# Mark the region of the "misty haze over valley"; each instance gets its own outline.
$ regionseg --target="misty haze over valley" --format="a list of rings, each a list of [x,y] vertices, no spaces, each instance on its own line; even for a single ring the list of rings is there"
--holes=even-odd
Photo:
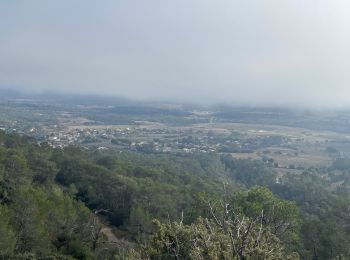
[[[36,0],[26,3],[15,1],[1,3],[0,86],[7,88],[15,87],[29,91],[46,91],[123,96],[130,98],[162,99],[173,101],[215,103],[222,102],[243,105],[285,105],[327,107],[341,107],[349,105],[349,55],[348,46],[350,41],[348,9],[350,5],[346,0],[334,1],[255,1],[249,2],[224,0],[218,3],[205,0],[181,1],[149,1],[145,2],[131,1],[118,2],[107,0],[103,4],[91,1],[67,1],[49,2]]]
[[[163,260],[274,259],[307,260],[350,259],[350,90],[349,86],[350,2],[343,0],[289,0],[217,1],[199,0],[99,1],[81,0],[73,1],[14,0],[0,2],[0,259]]]

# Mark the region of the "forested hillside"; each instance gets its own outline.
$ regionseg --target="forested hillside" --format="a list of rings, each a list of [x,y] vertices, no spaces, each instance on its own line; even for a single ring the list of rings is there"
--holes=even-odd
[[[335,178],[348,179],[349,163],[345,160],[336,162],[332,168],[306,170],[302,176],[290,176],[276,182],[278,177],[270,165],[261,161],[239,160],[212,154],[173,155],[91,150],[73,146],[62,149],[55,149],[43,143],[39,145],[35,140],[17,135],[10,135],[0,131],[0,256],[5,259],[222,259],[329,259],[349,256],[350,233],[349,226],[349,181],[335,187],[330,185]]]

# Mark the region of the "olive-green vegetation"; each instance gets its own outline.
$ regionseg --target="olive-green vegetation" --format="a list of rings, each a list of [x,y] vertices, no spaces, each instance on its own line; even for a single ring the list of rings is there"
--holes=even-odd
[[[229,175],[237,182],[244,183],[247,188],[257,185],[263,185],[271,190],[275,195],[282,199],[296,202],[300,211],[301,217],[301,224],[298,239],[288,245],[296,250],[302,259],[346,259],[350,257],[350,228],[349,230],[350,213],[348,205],[350,204],[350,159],[343,158],[335,160],[333,167],[313,168],[306,169],[302,174],[287,174],[281,177],[277,173],[273,171],[269,162],[265,162],[233,159],[230,157],[226,156],[221,159],[225,165]]]
[[[268,163],[246,160],[238,160],[213,154],[172,155],[90,150],[78,147],[69,147],[62,149],[54,149],[44,143],[40,144],[30,138],[0,133],[0,258],[25,259],[300,259],[325,259],[349,257],[350,231],[348,227],[349,215],[348,208],[349,202],[348,181],[334,188],[326,188],[329,183],[347,174],[347,161],[337,161],[331,169],[312,169],[301,176],[291,176],[276,184],[276,174]]]
[[[232,196],[225,196],[226,200],[212,201],[208,200],[209,208],[209,214],[205,217],[200,217],[194,222],[189,225],[185,225],[182,221],[178,222],[170,222],[167,224],[162,224],[158,221],[154,221],[157,230],[151,241],[150,245],[145,251],[148,258],[155,259],[299,259],[299,255],[295,252],[288,251],[288,244],[296,241],[298,235],[299,217],[297,206],[293,203],[276,198],[268,189],[256,187],[246,192],[239,192]]]

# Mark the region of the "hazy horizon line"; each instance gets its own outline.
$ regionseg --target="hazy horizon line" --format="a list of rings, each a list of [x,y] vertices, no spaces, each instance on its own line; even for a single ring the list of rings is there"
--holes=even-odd
[[[349,110],[350,106],[340,105],[335,106],[331,104],[327,105],[306,105],[302,103],[296,104],[289,104],[265,102],[244,102],[215,100],[201,102],[201,101],[194,99],[166,98],[156,97],[152,98],[146,97],[136,97],[129,95],[120,95],[111,93],[111,94],[89,92],[85,93],[81,93],[81,91],[69,91],[63,90],[59,91],[50,89],[29,89],[18,87],[8,87],[0,86],[0,93],[10,95],[18,96],[16,98],[21,98],[25,99],[50,97],[51,98],[90,98],[129,102],[129,103],[138,102],[146,104],[154,103],[155,104],[167,103],[172,104],[194,106],[206,108],[211,107],[221,107],[244,108],[250,108],[254,109],[263,108],[279,109],[298,110],[314,110],[318,111],[327,110]]]

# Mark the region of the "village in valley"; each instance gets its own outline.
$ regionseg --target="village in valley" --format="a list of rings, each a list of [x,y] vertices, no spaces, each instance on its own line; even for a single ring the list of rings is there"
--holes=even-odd
[[[13,109],[9,111],[2,111],[0,102],[0,127],[6,132],[23,134],[33,137],[40,143],[46,143],[55,148],[62,148],[72,145],[79,145],[87,149],[110,150],[122,152],[135,151],[133,152],[160,154],[160,153],[179,154],[210,153],[228,155],[238,159],[260,160],[282,173],[286,171],[297,173],[314,166],[330,166],[335,158],[350,155],[345,144],[350,141],[349,136],[342,131],[343,124],[339,126],[340,131],[332,131],[312,129],[307,127],[288,126],[288,122],[282,121],[278,126],[274,120],[280,111],[271,110],[257,116],[250,121],[244,121],[248,117],[252,117],[254,111],[248,113],[244,110],[238,110],[230,115],[234,119],[228,120],[214,110],[194,108],[179,111],[177,107],[168,109],[169,105],[159,110],[141,107],[121,108],[122,112],[116,112],[116,107],[65,105],[58,105],[51,107],[46,104],[30,102],[11,101]],[[84,116],[84,110],[91,110],[96,114],[94,118]],[[20,117],[21,113],[26,113],[28,119]],[[15,113],[16,120],[11,120],[11,113]],[[105,112],[110,113],[110,117],[103,117]]]

